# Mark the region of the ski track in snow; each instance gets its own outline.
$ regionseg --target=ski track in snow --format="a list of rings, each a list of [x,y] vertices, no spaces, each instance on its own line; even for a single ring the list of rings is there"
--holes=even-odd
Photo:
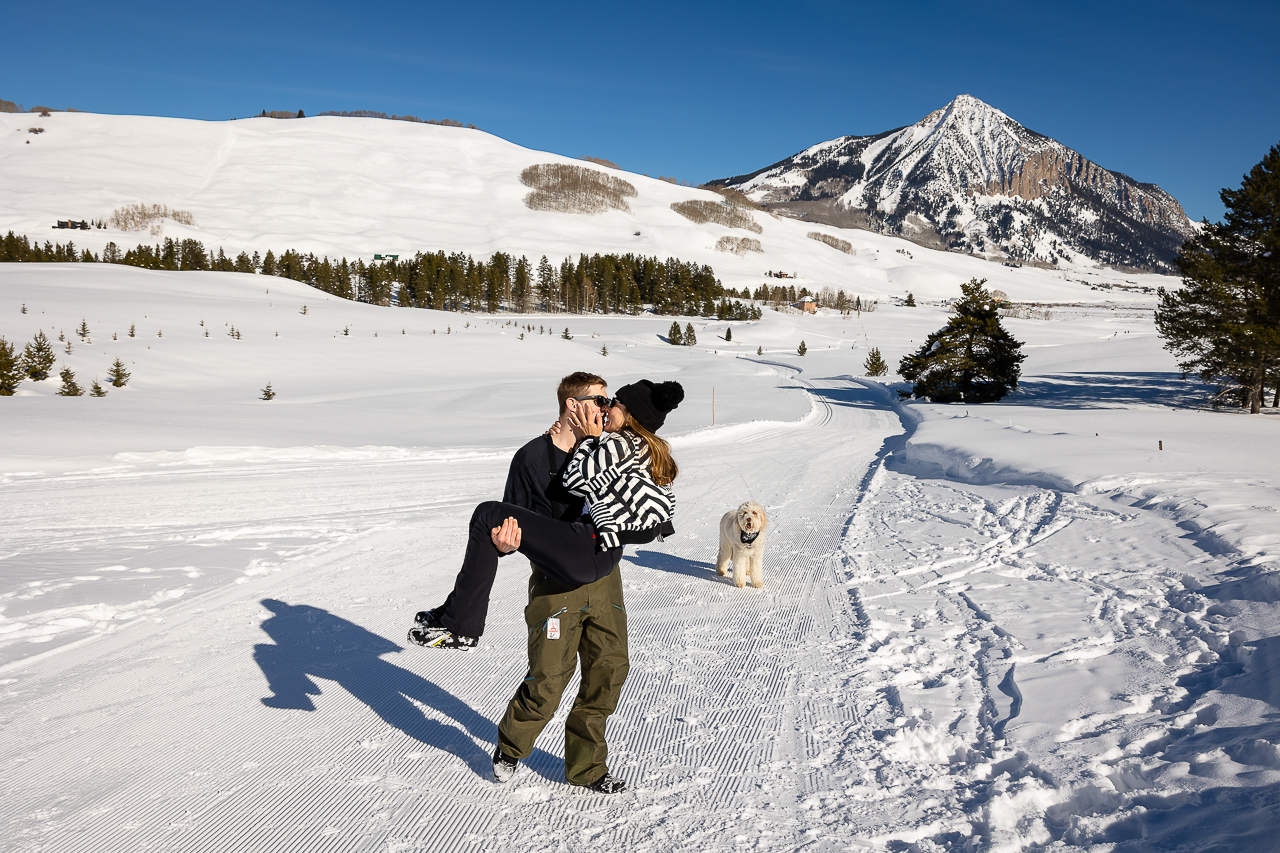
[[[6,511],[28,508],[16,550],[81,551],[87,575],[145,544],[152,569],[188,565],[184,551],[219,542],[225,574],[178,583],[191,600],[146,611],[129,626],[2,671],[6,849],[28,851],[433,850],[1014,850],[1048,844],[1071,850],[1119,841],[1115,820],[1140,818],[1167,779],[1186,776],[1179,746],[1214,721],[1214,707],[1195,707],[1197,676],[1231,661],[1235,641],[1196,587],[1230,565],[1186,541],[1172,521],[1108,499],[1024,486],[975,486],[907,476],[885,466],[904,429],[882,388],[845,379],[801,380],[816,406],[803,421],[700,439],[681,453],[679,535],[629,552],[622,568],[630,616],[632,671],[610,731],[611,767],[633,790],[615,799],[587,794],[563,784],[563,707],[511,784],[497,787],[488,777],[497,719],[524,671],[524,561],[503,562],[483,646],[473,653],[432,652],[399,645],[413,611],[444,597],[461,553],[470,507],[500,491],[506,458],[419,464],[375,462],[161,472],[130,481],[131,504],[114,514],[92,480],[24,483],[6,498]],[[767,505],[772,522],[763,590],[739,590],[713,572],[718,518],[747,497]],[[1100,672],[1099,685],[1127,684],[1125,694],[1063,692],[1081,665]],[[188,478],[189,506],[165,506],[174,478]],[[1197,766],[1222,767],[1235,761],[1221,752]],[[93,505],[93,527],[68,523]]]

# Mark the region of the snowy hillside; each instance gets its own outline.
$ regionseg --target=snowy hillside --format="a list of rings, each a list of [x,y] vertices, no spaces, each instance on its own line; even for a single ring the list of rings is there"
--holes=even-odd
[[[375,253],[412,254],[417,251],[462,251],[482,258],[498,251],[557,261],[583,253],[634,253],[711,264],[725,285],[740,289],[778,281],[763,277],[768,269],[797,274],[790,283],[816,292],[826,287],[876,299],[914,292],[917,298],[940,299],[957,296],[959,282],[984,277],[1016,301],[1074,301],[1106,298],[1090,287],[1103,283],[1170,284],[1166,277],[1114,273],[1085,262],[1052,270],[1016,269],[951,252],[928,250],[891,236],[804,223],[759,212],[750,213],[759,233],[707,222],[698,225],[671,209],[673,203],[700,199],[720,203],[718,195],[527,149],[477,130],[363,118],[252,119],[222,122],[55,112],[48,117],[0,113],[0,234],[13,230],[41,243],[73,241],[98,253],[111,240],[124,249],[166,238],[193,238],[229,253],[295,250],[370,260]],[[628,208],[592,216],[528,209],[521,170],[540,163],[575,163],[625,178],[637,191]],[[193,226],[164,220],[160,231],[54,230],[57,220],[101,220],[127,204],[163,205],[192,214]],[[724,237],[758,238],[761,250],[735,254],[715,249]],[[815,231],[850,242],[848,254],[807,236]]]
[[[1160,188],[1105,169],[1058,142],[1026,128],[1002,112],[969,95],[962,95],[912,125],[871,136],[849,136],[823,142],[758,172],[711,183],[737,189],[770,208],[820,222],[864,227],[938,246],[951,246],[990,257],[1058,263],[1096,262],[1169,271],[1174,254],[1195,229],[1176,200]]]
[[[943,306],[895,306],[848,317],[772,312],[752,324],[693,319],[698,346],[668,346],[669,317],[468,315],[350,303],[283,279],[247,274],[150,271],[102,264],[0,264],[0,336],[22,343],[41,329],[83,383],[120,358],[134,375],[104,398],[55,396],[56,380],[24,383],[0,404],[0,658],[6,851],[684,850],[1091,851],[1201,850],[1270,851],[1280,795],[1279,660],[1276,419],[1201,412],[1153,333],[1149,302],[1055,308],[1050,318],[1005,321],[1029,351],[1021,391],[996,406],[898,404],[891,385],[859,375],[870,346],[892,364],[947,319]],[[482,646],[471,654],[403,648],[412,611],[438,602],[453,580],[471,507],[500,493],[510,453],[554,419],[554,381],[572,369],[599,370],[615,387],[643,376],[679,379],[690,393],[666,424],[681,466],[676,537],[628,551],[621,568],[629,612],[632,670],[610,730],[610,767],[633,791],[608,799],[565,786],[560,716],[508,787],[487,779],[497,719],[524,671],[524,558],[503,561]],[[631,229],[690,257],[717,227],[664,222],[663,201],[694,192],[641,180],[632,212],[581,218],[527,211],[507,179],[541,156],[465,130],[409,127],[403,132],[471,137],[511,158],[500,182],[468,183],[460,148],[440,179],[486,226],[448,218],[444,202],[424,202],[403,239],[477,251],[486,228],[499,240],[624,242]],[[831,270],[888,267],[922,295],[982,263],[867,236],[854,258],[807,239],[800,224],[763,218],[762,242],[838,256]],[[750,497],[771,514],[764,590],[737,590],[712,570],[719,515]],[[266,162],[273,144],[351,168],[325,140],[299,146],[309,122],[156,123],[155,132],[227,133],[226,162]],[[331,187],[316,208],[317,249],[350,251],[377,243],[376,204]],[[193,210],[201,240],[260,237],[211,202],[217,182],[176,190],[176,167],[142,197]],[[1106,295],[1026,268],[1000,282],[1009,291]],[[271,245],[305,247],[306,216],[282,205]],[[119,161],[101,161],[100,209],[127,200]],[[55,119],[108,131],[116,119],[57,115],[37,142],[55,142]],[[54,183],[48,210],[72,216],[72,192]],[[69,132],[42,157],[73,167]],[[251,201],[259,217],[291,180]],[[383,205],[408,216],[415,206],[388,193]],[[371,216],[366,236],[343,233],[361,216]],[[35,206],[34,182],[17,194]]]

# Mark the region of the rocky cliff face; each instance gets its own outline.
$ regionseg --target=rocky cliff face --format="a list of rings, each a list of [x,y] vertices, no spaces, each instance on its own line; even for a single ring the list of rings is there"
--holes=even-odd
[[[769,209],[804,219],[898,234],[923,244],[982,254],[990,258],[1053,264],[1064,259],[1171,272],[1173,256],[1195,229],[1176,200],[1154,184],[1140,183],[1123,174],[1107,170],[1060,143],[1028,129],[996,109],[971,96],[963,95],[915,124],[872,136],[849,136],[821,143],[756,173],[710,182],[738,189]]]

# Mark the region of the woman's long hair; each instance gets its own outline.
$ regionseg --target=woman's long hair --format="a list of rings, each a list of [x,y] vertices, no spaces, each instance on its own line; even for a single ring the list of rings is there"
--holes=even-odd
[[[645,428],[628,412],[624,422],[623,429],[636,435],[647,445],[650,452],[650,468],[654,481],[661,486],[669,486],[678,476],[678,467],[667,442]]]

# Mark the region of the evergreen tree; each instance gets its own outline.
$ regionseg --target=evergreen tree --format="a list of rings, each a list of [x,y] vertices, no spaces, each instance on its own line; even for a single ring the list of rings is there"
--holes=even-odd
[[[60,396],[80,396],[84,394],[83,390],[75,380],[74,374],[69,368],[65,367],[59,373],[62,383],[56,394]]]
[[[131,375],[125,368],[125,364],[117,357],[109,370],[107,376],[111,383],[115,387],[124,387],[127,383]]]
[[[1193,373],[1228,390],[1238,390],[1241,404],[1259,414],[1268,377],[1280,375],[1280,146],[1273,146],[1265,157],[1244,176],[1239,190],[1223,189],[1220,196],[1226,209],[1224,222],[1206,223],[1198,235],[1183,246],[1176,261],[1185,285],[1177,291],[1159,290],[1160,304],[1155,317],[1157,330],[1185,373]]]
[[[103,388],[95,377],[95,379],[92,384],[90,392],[90,396],[95,397],[104,397],[107,395],[107,391]]]
[[[758,346],[757,353],[757,355],[762,355],[763,353],[762,346]]]
[[[0,337],[0,396],[13,396],[18,385],[25,376],[20,359],[13,344]]]
[[[908,307],[916,307],[917,304],[915,300],[914,295],[909,291],[903,304]]]
[[[537,271],[536,297],[543,310],[550,310],[555,298],[556,284],[556,272],[544,254],[540,260]]]
[[[278,275],[278,270],[276,257],[271,250],[268,250],[261,263],[261,273],[265,275]]]
[[[604,356],[608,356],[608,354],[607,345],[602,345],[601,355]]]
[[[884,360],[878,348],[872,348],[869,353],[864,363],[864,367],[865,375],[876,377],[886,375],[888,368],[887,364]]]
[[[276,396],[276,395],[269,381],[261,391],[261,399],[265,401],[273,400]]]
[[[90,333],[86,320],[82,318],[82,322],[77,329],[77,333],[82,339],[86,339]]]
[[[137,336],[136,335],[135,325],[131,323],[128,335],[132,338]]]
[[[51,369],[56,360],[51,344],[43,331],[38,330],[32,341],[25,346],[22,358],[22,368],[28,377],[34,381],[42,381],[48,378]]]
[[[562,339],[568,340],[572,340],[573,338],[569,331],[568,327],[566,327],[561,335]]]
[[[732,341],[732,331],[731,327],[726,327],[726,330],[724,339],[727,343]]]
[[[668,342],[672,345],[683,345],[684,341],[682,331],[678,321],[673,321],[668,336]]]
[[[685,346],[697,346],[697,340],[695,331],[691,323],[687,323],[683,335],[683,342]]]
[[[932,402],[946,403],[955,402],[974,403],[993,402],[1001,399],[1017,386],[1021,363],[1026,357],[1020,351],[1021,345],[1001,325],[997,305],[984,288],[986,281],[974,279],[961,286],[963,299],[954,306],[955,313],[944,328],[932,333],[916,353],[904,356],[899,365],[898,373],[914,385],[912,393],[915,398],[928,397]]]
[[[807,348],[806,343],[802,340],[799,345],[797,349],[798,355],[803,356],[807,353]]]

